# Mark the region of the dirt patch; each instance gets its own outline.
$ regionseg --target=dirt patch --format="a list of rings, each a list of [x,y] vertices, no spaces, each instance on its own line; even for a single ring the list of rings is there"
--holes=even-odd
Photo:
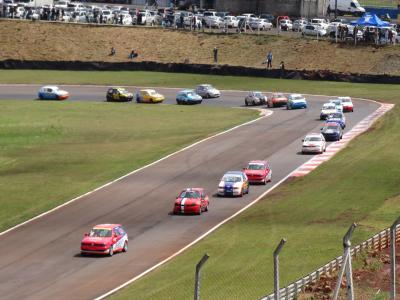
[[[94,61],[121,62],[130,61],[128,56],[132,48],[139,52],[139,57],[134,61],[152,61],[166,63],[195,63],[205,64],[212,63],[212,50],[216,45],[219,49],[219,63],[222,64],[262,68],[266,67],[262,63],[268,51],[272,50],[274,57],[273,65],[277,68],[280,61],[284,61],[286,68],[294,70],[330,70],[335,72],[372,74],[374,73],[400,75],[400,46],[379,47],[363,46],[358,47],[336,44],[326,41],[319,41],[285,36],[233,34],[234,35],[198,33],[193,33],[185,31],[175,31],[153,28],[118,27],[37,22],[0,20],[0,38],[2,42],[2,48],[0,52],[0,60],[13,59],[19,60],[82,61]],[[108,56],[111,47],[116,47],[116,56]]]
[[[360,256],[353,260],[353,277],[356,299],[373,299],[380,294],[384,297],[390,292],[390,264],[389,249],[386,249],[381,252],[373,251],[364,253]],[[327,300],[331,298],[336,285],[337,278],[337,274],[325,275],[321,276],[319,281],[312,285],[308,286],[303,294],[298,299],[314,299]],[[342,289],[340,299],[347,299],[344,293],[346,285],[346,279],[344,278],[341,285]],[[400,267],[397,263],[396,274],[396,278],[400,278]],[[400,253],[397,253],[396,259],[398,263],[400,259]],[[397,285],[397,294],[400,294],[400,285]],[[399,243],[396,247],[400,247]],[[387,299],[385,298],[378,298],[381,299]]]

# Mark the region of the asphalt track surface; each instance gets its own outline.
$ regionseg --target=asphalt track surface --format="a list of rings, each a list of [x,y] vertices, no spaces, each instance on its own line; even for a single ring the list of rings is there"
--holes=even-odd
[[[299,153],[302,136],[310,132],[318,132],[322,122],[318,120],[320,107],[328,98],[321,96],[308,96],[309,108],[289,111],[282,108],[274,108],[272,115],[214,138],[210,139],[118,181],[45,216],[0,236],[0,299],[92,299],[105,293],[146,270],[171,255],[250,202],[311,157]],[[211,197],[210,210],[200,216],[175,216],[170,214],[177,193],[183,188],[200,186],[205,188],[210,195],[215,195],[220,177],[228,170],[240,170],[251,159],[268,159],[273,171],[272,183],[250,187],[250,193],[242,198]],[[82,237],[92,226],[101,223],[122,223],[129,234],[129,249],[127,253],[117,254],[112,257],[81,257],[79,249]],[[71,94],[71,100],[104,101],[106,87],[65,87]],[[14,87],[0,86],[0,99],[34,99],[38,86]],[[355,100],[355,112],[347,114],[347,130],[378,108],[377,103]],[[207,100],[204,102],[216,105],[243,106],[244,92],[225,91],[220,99]],[[173,103],[177,89],[157,89],[168,97],[167,103]]]

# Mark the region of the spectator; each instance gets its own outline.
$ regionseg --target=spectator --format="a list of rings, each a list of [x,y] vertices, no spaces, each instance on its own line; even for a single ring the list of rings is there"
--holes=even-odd
[[[114,47],[111,47],[111,50],[109,55],[111,56],[115,56],[116,55],[116,51]]]
[[[214,47],[213,52],[214,62],[215,64],[218,63],[218,48],[216,47]]]
[[[267,69],[271,68],[272,70],[272,65],[273,55],[271,51],[269,51],[266,58],[267,64]]]
[[[136,58],[137,56],[138,58],[138,53],[134,51],[136,50],[132,49],[131,53],[129,54],[129,58],[132,59]]]

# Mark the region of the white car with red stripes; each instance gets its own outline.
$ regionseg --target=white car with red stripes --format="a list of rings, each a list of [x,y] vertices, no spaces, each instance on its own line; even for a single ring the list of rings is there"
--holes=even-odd
[[[306,136],[302,141],[302,153],[323,153],[326,149],[326,142],[324,136],[320,133],[311,133],[306,135]]]

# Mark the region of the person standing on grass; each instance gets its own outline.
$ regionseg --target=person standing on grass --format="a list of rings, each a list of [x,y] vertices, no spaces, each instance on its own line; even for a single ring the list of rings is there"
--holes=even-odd
[[[216,47],[214,47],[213,51],[214,63],[217,64],[218,62],[218,48]]]
[[[273,55],[271,51],[269,51],[267,55],[266,62],[267,60],[267,69],[271,68],[272,70],[272,65]]]

